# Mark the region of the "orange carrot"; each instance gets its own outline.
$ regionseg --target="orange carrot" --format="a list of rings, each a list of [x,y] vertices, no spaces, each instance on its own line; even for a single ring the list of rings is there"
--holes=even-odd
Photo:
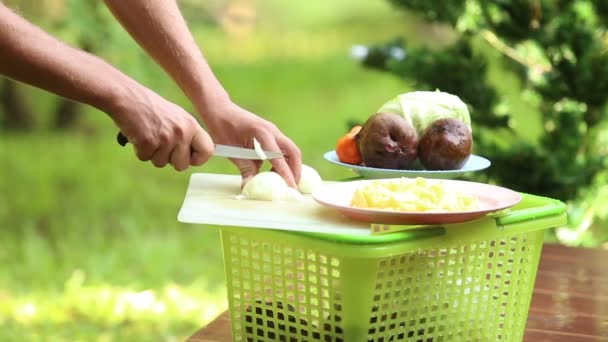
[[[352,164],[356,165],[361,163],[362,161],[361,155],[356,142],[356,136],[362,128],[361,126],[355,126],[346,134],[339,139],[336,146],[336,153],[340,161],[344,163]]]

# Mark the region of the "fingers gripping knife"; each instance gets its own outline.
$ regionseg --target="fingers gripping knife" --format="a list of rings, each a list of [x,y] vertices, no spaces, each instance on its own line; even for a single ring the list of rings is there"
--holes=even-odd
[[[227,145],[215,144],[215,148],[213,154],[215,156],[239,159],[262,160],[267,159],[271,159],[283,157],[283,152],[266,151],[240,147]],[[125,146],[129,141],[125,135],[119,132],[117,136],[117,141],[121,146]]]

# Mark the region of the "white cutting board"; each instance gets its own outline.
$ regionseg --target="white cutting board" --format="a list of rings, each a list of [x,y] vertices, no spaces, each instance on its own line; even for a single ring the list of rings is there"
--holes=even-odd
[[[323,206],[315,201],[311,195],[304,195],[304,201],[277,202],[241,199],[236,198],[240,193],[241,177],[236,175],[197,173],[191,176],[186,195],[178,216],[180,222],[196,224],[260,228],[323,233],[361,235],[371,235],[370,224],[354,221],[347,218],[334,209]]]

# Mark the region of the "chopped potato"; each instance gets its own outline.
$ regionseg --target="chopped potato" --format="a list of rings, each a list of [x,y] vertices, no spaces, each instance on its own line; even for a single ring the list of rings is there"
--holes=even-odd
[[[419,177],[414,179],[405,178],[390,180],[382,180],[370,181],[356,190],[351,201],[351,206],[356,208],[383,209],[397,211],[461,211],[474,210],[478,208],[478,199],[474,196],[452,191],[447,191],[444,182],[440,180],[429,180]]]

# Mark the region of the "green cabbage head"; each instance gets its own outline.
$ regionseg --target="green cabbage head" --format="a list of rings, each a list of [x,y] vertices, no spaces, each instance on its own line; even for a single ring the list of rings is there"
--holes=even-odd
[[[428,126],[436,120],[446,118],[455,118],[463,122],[472,131],[470,116],[467,106],[459,97],[445,92],[435,91],[415,91],[399,95],[386,103],[377,112],[387,112],[402,115],[416,130],[420,136]]]

